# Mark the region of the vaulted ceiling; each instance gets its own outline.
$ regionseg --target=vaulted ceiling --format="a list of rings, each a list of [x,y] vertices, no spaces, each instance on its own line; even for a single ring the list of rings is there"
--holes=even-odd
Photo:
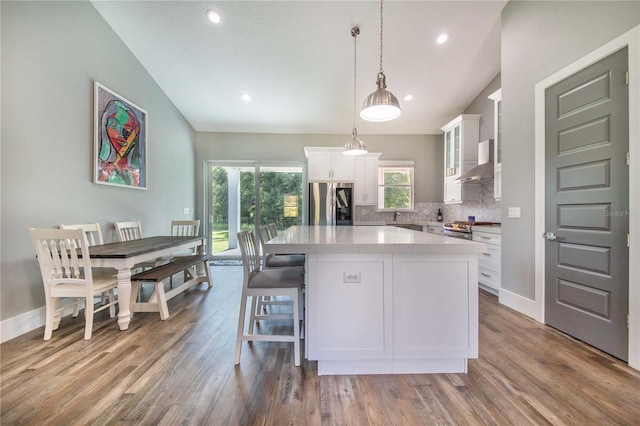
[[[354,117],[353,100],[354,44],[350,29],[357,24],[361,32],[357,39],[357,105],[358,113],[366,96],[374,90],[380,57],[380,2],[371,1],[92,1],[93,5],[129,48],[197,132],[309,133],[350,134]],[[500,71],[500,13],[507,1],[391,1],[384,2],[383,65],[389,90],[399,98],[403,113],[397,120],[374,124],[355,118],[359,134],[439,134],[441,126],[459,114]],[[222,23],[212,24],[205,14],[211,8],[220,14]],[[440,46],[435,39],[442,31],[450,34],[450,41]],[[251,101],[241,100],[241,93],[249,93]],[[415,95],[411,101],[401,99],[408,93]]]

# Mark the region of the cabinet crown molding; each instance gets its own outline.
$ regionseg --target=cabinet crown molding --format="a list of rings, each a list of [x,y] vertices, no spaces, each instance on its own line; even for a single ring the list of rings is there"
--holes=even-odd
[[[461,114],[442,127],[441,128],[442,131],[446,131],[446,130],[464,120],[464,121],[468,121],[475,120],[479,121],[481,117],[481,114]]]

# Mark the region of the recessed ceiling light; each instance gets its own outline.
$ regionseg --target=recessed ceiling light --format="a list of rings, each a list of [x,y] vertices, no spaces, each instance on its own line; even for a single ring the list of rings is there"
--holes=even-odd
[[[447,33],[443,33],[439,35],[436,40],[438,44],[443,44],[448,41],[449,37],[449,34]]]
[[[252,99],[251,98],[249,94],[245,92],[243,92],[240,96],[243,101],[248,102]]]
[[[207,16],[210,21],[216,24],[220,23],[221,22],[221,18],[219,14],[216,11],[212,10],[208,10],[207,12]]]
[[[403,98],[404,101],[411,101],[413,99],[414,95],[412,93],[408,93],[404,95]]]

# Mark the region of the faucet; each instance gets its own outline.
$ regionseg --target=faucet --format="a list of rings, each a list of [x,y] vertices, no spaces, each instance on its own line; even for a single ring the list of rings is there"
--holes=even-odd
[[[397,221],[397,217],[401,214],[399,213],[401,212],[395,211],[393,215],[393,221]]]

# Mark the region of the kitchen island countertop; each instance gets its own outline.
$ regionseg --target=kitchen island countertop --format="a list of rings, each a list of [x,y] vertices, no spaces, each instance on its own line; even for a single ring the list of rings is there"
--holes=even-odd
[[[271,253],[313,253],[336,254],[344,253],[379,254],[387,253],[402,254],[462,254],[483,253],[486,249],[486,245],[482,243],[450,238],[444,236],[421,232],[417,232],[393,226],[294,226],[281,233],[275,238],[266,243],[266,250]]]

